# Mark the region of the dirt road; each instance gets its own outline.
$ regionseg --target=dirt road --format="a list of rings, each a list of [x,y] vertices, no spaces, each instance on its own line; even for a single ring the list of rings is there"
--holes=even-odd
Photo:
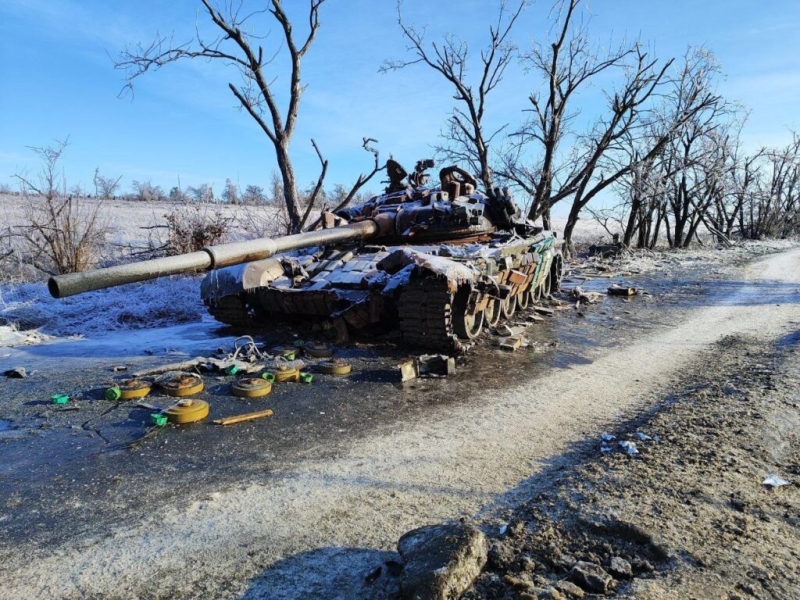
[[[398,537],[411,528],[451,518],[472,517],[491,524],[513,505],[546,488],[560,467],[569,468],[576,448],[633,413],[647,408],[696,365],[700,356],[725,336],[744,336],[756,343],[773,341],[800,328],[800,249],[765,258],[735,272],[720,288],[711,305],[670,311],[650,329],[639,329],[624,345],[592,350],[589,362],[533,378],[508,377],[508,384],[485,402],[444,402],[439,409],[426,411],[424,420],[396,421],[351,445],[320,458],[299,457],[278,475],[240,487],[227,485],[198,497],[185,489],[182,501],[151,507],[151,512],[135,522],[123,522],[109,534],[84,536],[44,548],[3,549],[1,598],[157,597],[338,598],[376,597],[376,589],[364,585],[364,575],[392,555]]]

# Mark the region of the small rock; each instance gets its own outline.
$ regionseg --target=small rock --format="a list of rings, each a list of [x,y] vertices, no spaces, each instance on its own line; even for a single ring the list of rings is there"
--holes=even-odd
[[[398,543],[398,551],[406,562],[400,580],[400,598],[412,600],[422,599],[441,600],[460,597],[472,584],[486,563],[488,552],[488,542],[484,534],[472,525],[457,523],[446,523],[412,530],[401,537]]]
[[[534,587],[533,583],[529,580],[524,579],[515,577],[507,574],[503,577],[503,581],[508,585],[514,589],[518,591],[531,591]]]
[[[525,528],[525,521],[519,519],[515,519],[508,523],[506,534],[512,537],[517,537],[523,533]]]
[[[560,592],[564,594],[568,598],[580,599],[584,598],[585,593],[580,587],[569,581],[564,580],[556,583],[554,587]]]
[[[634,573],[650,573],[655,571],[655,567],[647,560],[634,560],[631,564]]]
[[[566,600],[565,594],[563,594],[554,587],[550,586],[550,587],[543,589],[536,589],[531,591],[532,597],[536,598],[539,600]]]
[[[608,590],[613,579],[600,565],[581,561],[574,565],[569,574],[568,579],[588,592],[603,594]]]
[[[628,561],[620,557],[612,557],[609,564],[608,570],[611,575],[618,579],[630,579],[632,576],[632,566]]]
[[[575,557],[569,554],[561,554],[555,558],[551,560],[552,565],[557,569],[561,569],[565,571],[570,571],[577,561]]]
[[[527,556],[523,556],[519,561],[520,569],[525,572],[531,572],[535,571],[537,565],[535,561],[531,557]]]
[[[4,374],[6,377],[11,378],[23,379],[28,377],[28,373],[24,367],[15,367],[15,368],[5,371]]]
[[[500,570],[505,569],[514,561],[515,557],[513,548],[509,545],[502,542],[495,542],[488,551],[488,563],[494,568]]]

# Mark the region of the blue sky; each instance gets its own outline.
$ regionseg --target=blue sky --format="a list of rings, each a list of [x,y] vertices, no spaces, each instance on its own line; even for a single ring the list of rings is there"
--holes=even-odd
[[[237,77],[223,66],[198,61],[175,64],[137,80],[134,98],[117,98],[123,84],[123,73],[112,68],[112,61],[127,44],[151,41],[156,31],[189,40],[197,24],[204,28],[205,18],[199,0],[136,0],[2,0],[0,7],[0,183],[12,183],[12,174],[36,170],[37,162],[27,146],[41,146],[69,137],[70,143],[62,165],[68,184],[90,187],[95,167],[108,176],[121,176],[124,190],[133,179],[150,180],[168,190],[179,181],[184,187],[208,182],[219,192],[225,179],[267,187],[276,163],[268,141],[247,114],[237,111],[226,82]],[[329,0],[322,11],[322,26],[304,65],[305,93],[292,149],[301,187],[317,178],[318,162],[309,141],[313,137],[331,163],[327,185],[351,182],[371,165],[371,157],[359,147],[364,135],[378,139],[383,159],[391,155],[408,165],[429,154],[447,115],[452,94],[445,82],[420,66],[385,75],[378,72],[383,60],[408,56],[396,22],[395,0]],[[682,57],[688,45],[704,45],[716,54],[726,75],[718,90],[727,98],[741,102],[752,111],[743,136],[748,147],[785,144],[789,139],[788,127],[798,128],[797,108],[800,104],[800,63],[797,50],[800,31],[800,3],[796,0],[671,0],[595,0],[589,3],[591,36],[598,42],[640,37],[659,58]],[[477,49],[496,10],[496,2],[473,0],[435,4],[427,0],[405,0],[404,11],[408,20],[427,27],[430,38],[455,30]],[[492,123],[519,122],[528,94],[541,84],[514,68],[492,101],[490,118]],[[516,28],[515,39],[523,48],[547,35],[550,2],[540,1],[527,10]],[[596,109],[589,93],[581,110],[589,118]],[[290,14],[307,3],[294,0],[285,3]],[[264,48],[275,47],[280,33],[274,29]],[[280,86],[287,76],[278,69],[276,85]]]

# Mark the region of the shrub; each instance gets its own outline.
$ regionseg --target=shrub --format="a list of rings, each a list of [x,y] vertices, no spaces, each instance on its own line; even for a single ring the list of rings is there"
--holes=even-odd
[[[150,237],[150,251],[156,254],[161,254],[169,256],[197,251],[208,245],[213,245],[225,241],[231,225],[235,220],[234,216],[227,214],[221,207],[212,207],[206,204],[194,205],[185,204],[174,208],[164,215],[166,225],[158,225],[153,228],[156,233]]]
[[[41,159],[41,167],[36,180],[20,175],[15,176],[21,182],[25,205],[23,211],[23,224],[16,227],[12,233],[14,241],[20,252],[19,259],[29,263],[39,270],[51,275],[78,272],[92,267],[99,259],[106,242],[107,225],[102,211],[103,205],[102,201],[88,202],[66,193],[66,182],[58,177],[58,164],[67,145],[67,141],[61,141],[50,147],[31,148]]]

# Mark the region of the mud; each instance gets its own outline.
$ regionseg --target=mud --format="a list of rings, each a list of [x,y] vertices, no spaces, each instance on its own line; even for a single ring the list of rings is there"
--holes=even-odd
[[[507,514],[508,522],[494,523],[490,563],[466,598],[570,598],[571,582],[580,582],[582,598],[607,597],[648,599],[687,598],[800,598],[800,486],[800,329],[770,345],[750,337],[728,336],[702,355],[695,372],[682,377],[659,403],[609,433],[615,440],[596,439],[577,455],[575,468],[557,478],[552,486]],[[574,573],[579,560],[599,566],[612,575],[608,588],[596,596]],[[761,482],[772,473],[793,483],[775,488]],[[630,455],[619,446],[621,440],[634,443],[639,453]]]

